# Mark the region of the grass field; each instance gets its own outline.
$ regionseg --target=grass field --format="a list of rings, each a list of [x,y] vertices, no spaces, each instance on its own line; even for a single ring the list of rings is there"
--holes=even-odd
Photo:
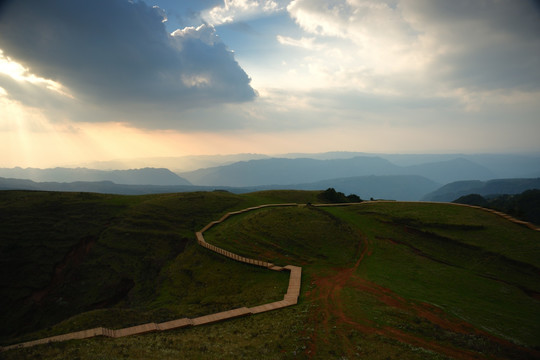
[[[443,204],[374,202],[345,207],[317,208],[308,206],[264,209],[234,216],[204,234],[207,241],[233,252],[283,265],[290,264],[303,266],[302,292],[298,306],[212,325],[117,339],[98,338],[53,344],[3,353],[4,358],[155,359],[213,359],[217,358],[304,359],[535,359],[540,358],[540,234],[481,210]],[[2,271],[9,265],[28,269],[17,273],[10,289],[7,275],[2,281],[11,299],[27,299],[44,288],[49,290],[41,301],[52,309],[61,309],[57,298],[63,294],[82,294],[66,301],[74,312],[66,318],[60,310],[43,326],[43,317],[37,316],[32,331],[20,326],[17,334],[3,334],[3,343],[98,326],[120,327],[133,324],[208,313],[273,301],[284,294],[288,276],[227,260],[195,245],[193,233],[210,221],[218,219],[225,212],[265,203],[290,202],[316,202],[316,192],[268,192],[240,195],[219,192],[128,197],[82,194],[0,192],[0,214],[14,221],[2,222],[1,234],[11,234],[8,241],[2,241]],[[85,248],[92,244],[75,262],[64,265],[67,270],[56,287],[50,285],[51,275],[73,249]],[[102,302],[110,297],[103,288],[107,282],[129,291],[112,304]],[[31,248],[38,237],[40,246],[23,261],[12,262],[10,253],[27,254],[21,248]],[[54,212],[42,210],[43,203],[59,207]],[[94,309],[80,298],[103,303]],[[44,272],[39,280],[28,275],[38,270]],[[24,316],[36,314],[34,308],[25,308]],[[25,246],[15,243],[22,231]],[[83,240],[88,233],[96,240]],[[3,320],[13,315],[2,312]],[[9,320],[16,324],[24,317]],[[39,235],[47,232],[48,240]]]
[[[226,212],[266,202],[280,201],[287,193],[277,193],[276,198],[272,198],[272,191],[240,196],[224,192],[171,194],[142,196],[125,196],[78,193],[27,192],[9,191],[0,193],[0,255],[2,295],[0,302],[4,327],[0,328],[2,344],[99,326],[118,328],[147,322],[197,316],[230,309],[233,305],[244,306],[255,305],[279,299],[286,290],[288,278],[286,274],[271,272],[230,261],[196,246],[194,233]],[[294,199],[312,201],[317,194],[312,192],[295,192]]]

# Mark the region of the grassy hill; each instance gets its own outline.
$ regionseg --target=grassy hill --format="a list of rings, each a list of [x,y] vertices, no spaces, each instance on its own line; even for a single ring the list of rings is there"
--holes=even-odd
[[[196,246],[193,233],[223,213],[266,202],[280,202],[287,192],[275,195],[263,192],[247,196],[237,196],[225,192],[168,194],[143,196],[126,196],[78,193],[8,191],[0,193],[0,254],[0,280],[3,295],[0,299],[0,308],[4,327],[0,328],[2,343],[23,339],[55,334],[97,326],[122,327],[150,321],[206,314],[229,309],[231,305],[245,306],[245,300],[254,304],[281,297],[288,279],[285,274],[273,274],[254,268],[254,278],[245,283],[242,277],[246,266],[224,260]],[[317,193],[296,191],[291,197],[299,201],[314,201]],[[266,290],[254,291],[261,279],[268,282],[271,291],[266,295]],[[239,288],[226,282],[236,276]],[[210,284],[221,284],[223,291],[216,289]],[[26,335],[39,329],[39,334]]]
[[[8,359],[35,358],[57,359],[66,358],[94,359],[115,358],[148,359],[208,358],[307,359],[409,359],[486,358],[531,359],[540,358],[540,234],[481,210],[446,204],[373,202],[345,207],[324,208],[309,206],[290,208],[268,208],[235,216],[204,234],[207,241],[243,255],[268,260],[280,265],[292,264],[303,266],[302,292],[298,306],[212,325],[118,339],[96,338],[11,351],[1,354]],[[74,193],[0,192],[1,247],[2,287],[10,302],[1,304],[2,318],[13,331],[1,334],[4,343],[99,326],[119,327],[149,321],[201,314],[273,301],[285,293],[287,275],[232,262],[196,246],[193,232],[226,212],[258,204],[284,202],[317,203],[317,192],[272,191],[241,195],[220,192],[135,196],[120,196]]]
[[[458,203],[485,207],[500,211],[525,221],[540,225],[540,189],[532,189],[516,195],[501,195],[484,198],[484,197],[478,194],[471,194],[463,196],[452,202]]]

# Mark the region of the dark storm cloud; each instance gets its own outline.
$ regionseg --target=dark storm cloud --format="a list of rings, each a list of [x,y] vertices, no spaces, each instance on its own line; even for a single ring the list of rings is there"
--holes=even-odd
[[[539,1],[527,0],[487,0],[481,1],[459,0],[414,0],[409,2],[403,2],[403,8],[412,10],[421,30],[428,34],[433,34],[442,48],[448,47],[437,56],[438,72],[455,87],[465,87],[478,90],[511,89],[534,90],[540,89],[540,15]]]
[[[115,107],[128,105],[132,103],[153,105],[172,110],[181,110],[209,103],[214,104],[247,101],[256,97],[249,78],[235,60],[233,55],[219,39],[211,26],[205,26],[177,31],[173,36],[166,31],[160,11],[142,2],[132,2],[125,0],[15,0],[0,8],[0,47],[6,55],[30,68],[31,72],[43,77],[57,81],[68,87],[77,100]]]

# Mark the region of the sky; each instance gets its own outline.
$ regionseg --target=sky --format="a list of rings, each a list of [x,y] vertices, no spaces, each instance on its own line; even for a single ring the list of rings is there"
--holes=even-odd
[[[279,154],[293,152],[351,151],[387,153],[471,153],[540,152],[540,2],[536,0],[148,0],[9,0],[0,3],[0,167],[48,167],[124,158],[245,153]]]

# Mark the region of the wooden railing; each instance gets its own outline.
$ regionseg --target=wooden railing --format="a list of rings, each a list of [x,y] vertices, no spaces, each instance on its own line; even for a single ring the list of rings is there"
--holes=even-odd
[[[256,314],[282,308],[296,304],[300,293],[302,268],[297,266],[289,265],[281,267],[265,261],[247,258],[223,249],[206,242],[203,233],[211,228],[223,222],[231,216],[267,207],[282,207],[299,206],[295,203],[287,203],[285,204],[270,204],[253,207],[233,212],[229,212],[216,221],[212,221],[196,234],[198,244],[210,250],[234,260],[257,266],[261,266],[274,271],[282,271],[286,270],[290,272],[289,283],[287,292],[284,296],[283,300],[248,308],[244,307],[195,318],[185,318],[159,323],[150,323],[116,330],[100,327],[41,339],[3,347],[1,351],[17,348],[29,347],[46,343],[89,338],[97,336],[105,336],[115,338],[157,331],[162,331],[206,324],[247,315]],[[447,204],[476,208],[493,213],[515,223],[526,226],[536,231],[540,231],[538,227],[530,223],[519,220],[501,212],[476,206],[452,203]],[[342,206],[357,205],[361,203],[343,203],[339,204],[315,204],[312,206]]]
[[[213,245],[206,242],[204,238],[203,233],[212,227],[224,221],[231,216],[266,207],[271,207],[298,206],[292,203],[290,204],[272,204],[253,207],[238,211],[228,213],[216,221],[211,222],[196,234],[198,244],[210,250],[234,260],[257,266],[261,266],[274,271],[289,271],[290,273],[288,289],[282,300],[249,308],[243,307],[226,311],[195,318],[185,318],[159,323],[148,323],[136,326],[115,330],[101,327],[49,337],[8,346],[0,348],[0,352],[12,349],[36,346],[37,345],[70,340],[91,338],[97,336],[103,336],[116,338],[158,331],[163,331],[212,323],[224,320],[278,309],[297,304],[301,285],[301,267],[290,265],[281,267],[265,261],[254,259],[244,257]]]

